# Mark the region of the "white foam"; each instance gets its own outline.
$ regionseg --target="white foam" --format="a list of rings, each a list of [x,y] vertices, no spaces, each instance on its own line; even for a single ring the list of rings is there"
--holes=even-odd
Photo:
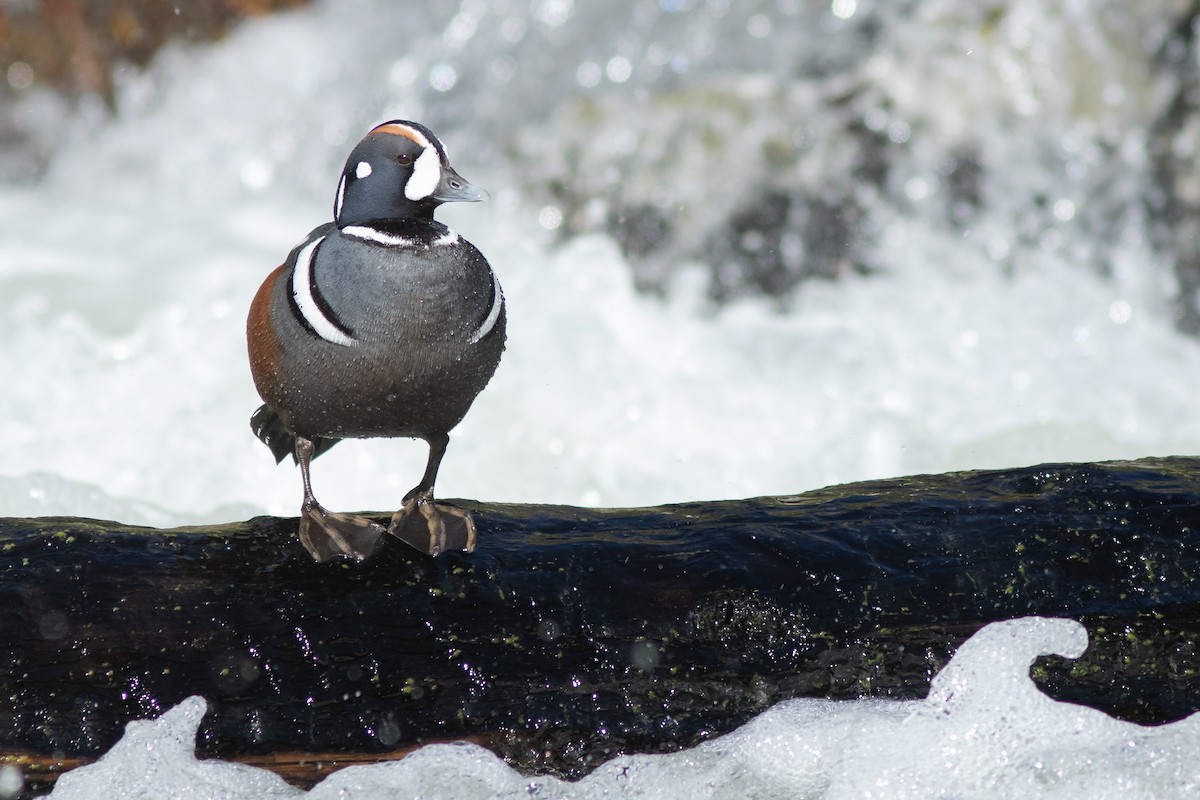
[[[345,768],[331,775],[307,793],[285,787],[272,774],[240,765],[195,760],[192,745],[205,704],[198,698],[189,699],[154,722],[132,722],[122,740],[96,764],[80,768],[62,777],[51,796],[57,800],[154,797],[281,798],[388,800],[401,797],[466,800],[490,798],[605,798],[813,800],[958,798],[964,800],[1088,798],[1092,800],[1165,800],[1190,797],[1200,786],[1200,716],[1153,728],[1118,721],[1094,709],[1053,701],[1039,691],[1028,676],[1029,666],[1040,653],[1080,656],[1087,642],[1082,626],[1069,620],[1030,618],[988,625],[965,644],[935,680],[927,700],[843,702],[801,699],[781,703],[733,733],[677,754],[624,756],[608,762],[577,783],[516,773],[490,752],[470,743],[427,745],[399,761]]]
[[[223,800],[293,798],[300,795],[275,774],[243,765],[196,759],[194,754],[196,730],[207,708],[202,698],[192,697],[169,710],[156,720],[130,722],[121,740],[96,763],[61,775],[52,792],[51,797],[90,800],[101,797],[126,799],[160,797],[171,797],[177,800]]]
[[[961,90],[936,58],[926,61],[904,26],[896,30],[905,69],[885,69],[893,52],[865,73],[912,111],[915,170],[970,132],[1010,167],[980,210],[970,238],[948,230],[930,203],[904,211],[870,205],[876,275],[805,284],[781,312],[775,301],[742,300],[715,312],[704,303],[694,270],[681,269],[666,300],[633,291],[629,265],[609,237],[595,234],[554,246],[537,220],[541,205],[516,191],[528,163],[470,159],[497,130],[455,130],[463,173],[496,190],[496,203],[440,211],[490,258],[508,297],[509,345],[499,371],[454,437],[439,479],[439,494],[488,500],[624,505],[795,492],[832,483],[908,473],[1199,452],[1200,345],[1170,327],[1170,279],[1135,227],[1106,255],[1110,276],[1076,265],[1071,254],[1092,247],[1087,227],[1057,229],[1059,247],[1032,251],[1007,274],[973,240],[1011,239],[1012,203],[1051,180],[1043,158],[1021,163],[997,120],[1015,106],[1006,84],[987,83],[1000,99],[960,115],[949,110]],[[146,75],[122,89],[120,118],[66,144],[43,185],[0,189],[1,363],[9,376],[0,417],[0,475],[16,479],[13,495],[0,486],[0,509],[26,507],[24,478],[38,473],[96,487],[131,510],[127,522],[163,522],[135,507],[162,508],[179,523],[211,518],[219,507],[295,515],[300,499],[299,476],[289,463],[278,467],[249,431],[247,417],[259,402],[249,377],[243,332],[246,310],[258,284],[309,229],[328,218],[327,199],[356,132],[397,114],[421,119],[426,97],[407,76],[438,61],[466,21],[431,10],[412,12],[405,24],[434,33],[398,62],[385,11],[367,13],[332,1],[246,25],[213,47],[166,51]],[[330,508],[391,510],[423,472],[421,443],[374,441],[341,445],[314,463],[315,490]],[[479,58],[528,58],[543,45],[566,57],[578,55],[566,33],[591,42],[605,22],[582,9],[534,46]],[[39,498],[45,513],[99,516],[112,506],[72,490]],[[670,178],[685,181],[714,173],[709,155],[682,142]],[[567,70],[563,85],[531,71],[530,108],[576,89]],[[509,116],[543,137],[556,131],[517,103]],[[1051,136],[1076,122],[1059,115],[1020,118]],[[1123,110],[1106,106],[1073,135],[1115,124]],[[951,17],[936,33],[943,44],[973,23]],[[751,63],[774,39],[724,54]],[[1127,179],[1111,189],[1136,207],[1139,187]],[[486,82],[477,90],[482,114],[493,96],[509,97]],[[1056,38],[1080,27],[1047,11]],[[641,143],[652,154],[677,143],[653,140],[651,127]],[[379,72],[393,77],[385,97],[377,95]],[[621,137],[606,137],[597,148],[630,147]],[[742,82],[752,101],[762,78]],[[1110,56],[1129,60],[1120,38]],[[561,156],[542,138],[546,161]],[[1021,20],[1041,11],[1023,2]]]

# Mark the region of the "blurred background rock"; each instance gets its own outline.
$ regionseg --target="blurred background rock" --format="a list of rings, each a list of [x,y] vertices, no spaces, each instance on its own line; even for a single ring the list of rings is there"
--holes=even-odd
[[[219,38],[241,19],[307,4],[308,0],[190,0],[181,3],[164,0],[0,0],[0,131],[0,181],[27,181],[36,179],[45,166],[54,144],[53,126],[68,123],[69,115],[83,108],[95,116],[115,110],[114,78],[120,69],[145,67],[161,47],[171,42],[204,42]],[[17,112],[17,98],[37,92],[38,99]]]

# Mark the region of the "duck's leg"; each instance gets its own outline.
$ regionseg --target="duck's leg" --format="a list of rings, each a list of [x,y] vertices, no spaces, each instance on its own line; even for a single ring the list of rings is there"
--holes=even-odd
[[[427,439],[430,449],[426,470],[420,483],[406,494],[402,508],[393,515],[388,532],[418,550],[434,557],[447,550],[474,551],[477,531],[469,512],[449,506],[435,504],[433,496],[433,488],[441,461],[445,453],[450,438],[446,433]]]
[[[314,446],[311,440],[297,436],[296,441],[296,453],[301,472],[304,490],[299,536],[303,545],[319,563],[336,556],[347,556],[358,561],[364,560],[377,550],[386,531],[382,526],[358,516],[329,512],[318,503],[312,492],[310,474],[310,462],[313,457]]]

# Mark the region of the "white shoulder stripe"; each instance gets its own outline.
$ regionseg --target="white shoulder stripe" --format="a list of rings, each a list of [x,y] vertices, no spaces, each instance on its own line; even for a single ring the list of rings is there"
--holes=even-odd
[[[492,305],[487,316],[483,322],[470,338],[472,344],[480,341],[495,327],[504,306],[504,299],[503,292],[497,277],[493,272],[494,292]]]
[[[381,231],[367,226],[353,225],[341,229],[341,233],[348,236],[386,246],[401,246],[416,247],[422,245],[419,241]]]
[[[312,291],[312,260],[314,251],[325,238],[322,236],[309,244],[298,254],[292,276],[291,287],[292,294],[300,314],[311,329],[321,338],[331,343],[349,347],[359,344],[323,313]]]

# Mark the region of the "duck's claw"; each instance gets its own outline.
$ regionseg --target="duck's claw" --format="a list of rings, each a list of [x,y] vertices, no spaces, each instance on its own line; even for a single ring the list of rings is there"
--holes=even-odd
[[[316,561],[322,562],[334,557],[348,557],[361,562],[375,553],[381,545],[386,531],[382,526],[362,517],[328,511],[315,502],[305,503],[302,509],[299,536],[302,543]]]
[[[387,532],[416,549],[435,557],[446,550],[474,551],[476,539],[476,526],[469,512],[453,507],[435,503],[430,494],[420,494],[406,500],[403,507],[394,514]]]

